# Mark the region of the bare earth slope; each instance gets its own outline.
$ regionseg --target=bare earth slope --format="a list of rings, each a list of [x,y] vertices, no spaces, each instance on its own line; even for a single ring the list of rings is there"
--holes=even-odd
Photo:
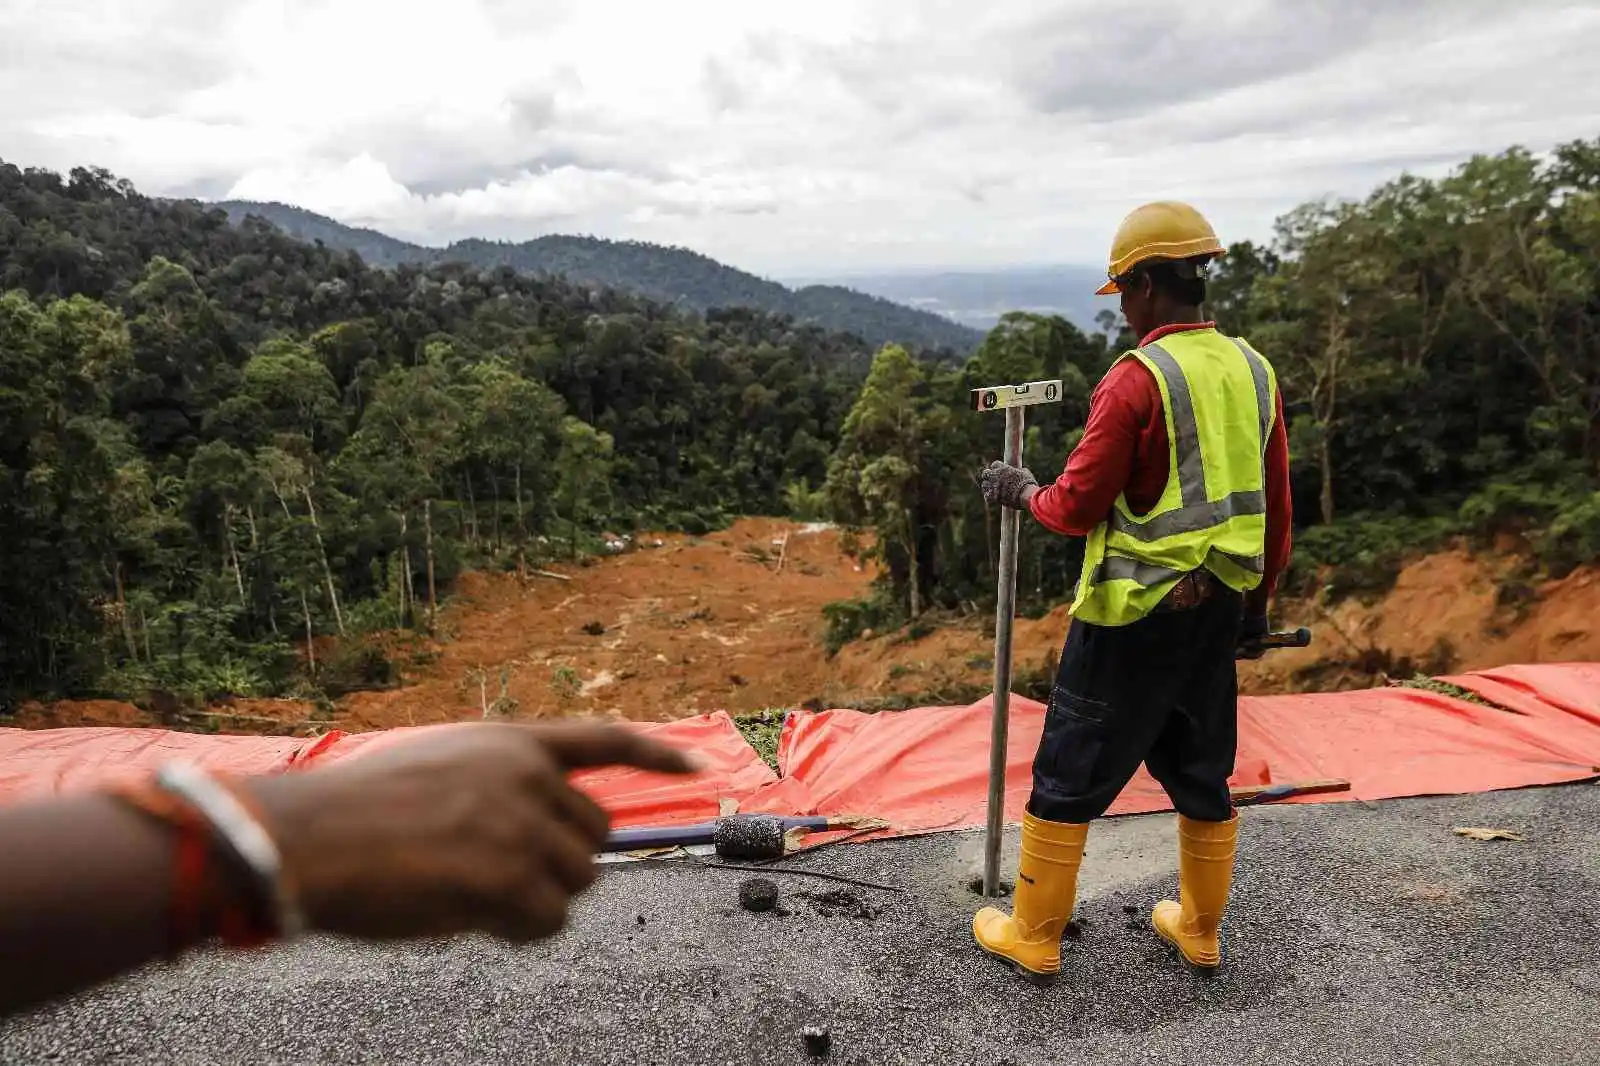
[[[965,698],[989,685],[992,618],[945,619],[940,629],[913,641],[904,630],[852,643],[830,660],[822,645],[825,604],[866,595],[872,574],[842,554],[837,530],[777,519],[747,519],[709,537],[647,536],[623,555],[553,569],[561,575],[468,574],[441,615],[438,639],[399,641],[389,650],[404,674],[400,688],[347,696],[331,721],[296,701],[237,701],[217,723],[226,731],[368,730],[502,714],[518,718],[594,713],[644,721],[671,719],[721,709],[736,712],[805,705],[838,705],[898,696],[900,702]],[[1586,570],[1534,589],[1516,583],[1504,561],[1448,551],[1409,565],[1391,592],[1370,607],[1350,600],[1326,611],[1309,604],[1284,604],[1279,625],[1311,624],[1317,637],[1312,649],[1277,653],[1240,671],[1243,691],[1256,694],[1369,686],[1390,679],[1524,662],[1600,659],[1600,570]],[[1050,670],[1069,622],[1064,606],[1039,619],[1018,619],[1014,640],[1018,678]],[[85,701],[25,709],[16,724],[34,726],[150,723],[153,718],[124,703]]]
[[[439,658],[416,672],[403,689],[354,695],[342,704],[339,724],[352,728],[373,728],[482,715],[483,697],[471,671],[486,668],[490,703],[499,696],[501,670],[511,670],[507,691],[518,717],[597,713],[643,721],[679,718],[719,709],[737,711],[789,705],[822,689],[831,673],[820,644],[824,604],[865,594],[870,575],[840,553],[838,532],[788,521],[751,519],[706,537],[640,538],[647,546],[583,567],[557,568],[570,578],[470,575],[443,624],[454,633],[439,646]]]

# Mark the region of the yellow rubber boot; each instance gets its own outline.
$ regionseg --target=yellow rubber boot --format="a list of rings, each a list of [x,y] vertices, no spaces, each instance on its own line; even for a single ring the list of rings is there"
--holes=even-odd
[[[1075,905],[1077,878],[1089,825],[1051,822],[1024,814],[1019,871],[1014,897],[1014,912],[1009,916],[996,908],[984,908],[975,915],[973,925],[974,938],[983,949],[1037,975],[1053,975],[1060,970],[1060,941]]]
[[[1189,964],[1205,969],[1218,968],[1221,958],[1218,931],[1230,891],[1237,836],[1237,814],[1225,822],[1202,822],[1179,816],[1180,868],[1180,902],[1160,901],[1153,909],[1152,920],[1157,933],[1177,947]]]

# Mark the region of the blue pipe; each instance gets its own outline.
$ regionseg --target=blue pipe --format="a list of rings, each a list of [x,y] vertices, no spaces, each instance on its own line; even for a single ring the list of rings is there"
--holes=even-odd
[[[714,844],[718,822],[711,822],[673,827],[645,827],[617,830],[608,835],[602,847],[603,852],[640,850],[659,847],[708,845]],[[798,818],[779,818],[785,832],[793,829],[824,830],[829,828],[830,820],[825,817],[802,817]]]

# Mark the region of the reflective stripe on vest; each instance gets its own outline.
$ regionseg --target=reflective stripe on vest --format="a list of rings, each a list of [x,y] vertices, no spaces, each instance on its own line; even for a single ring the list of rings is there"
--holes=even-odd
[[[1121,556],[1107,555],[1096,569],[1094,579],[1096,583],[1117,580],[1132,580],[1143,586],[1149,587],[1165,581],[1175,581],[1184,575],[1183,571],[1138,561]],[[1264,560],[1262,556],[1244,557],[1222,552],[1216,552],[1243,569],[1253,574],[1262,574],[1264,570]]]
[[[1132,580],[1143,586],[1153,586],[1164,581],[1177,580],[1183,576],[1183,571],[1141,562],[1121,556],[1108,556],[1097,567],[1094,579],[1096,583],[1117,580]]]

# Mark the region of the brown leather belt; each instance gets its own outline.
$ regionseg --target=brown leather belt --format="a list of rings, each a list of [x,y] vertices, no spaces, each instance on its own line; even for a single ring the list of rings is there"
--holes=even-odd
[[[1217,591],[1217,580],[1207,571],[1203,569],[1187,573],[1180,579],[1156,608],[1157,611],[1183,611],[1193,609],[1211,598]]]

